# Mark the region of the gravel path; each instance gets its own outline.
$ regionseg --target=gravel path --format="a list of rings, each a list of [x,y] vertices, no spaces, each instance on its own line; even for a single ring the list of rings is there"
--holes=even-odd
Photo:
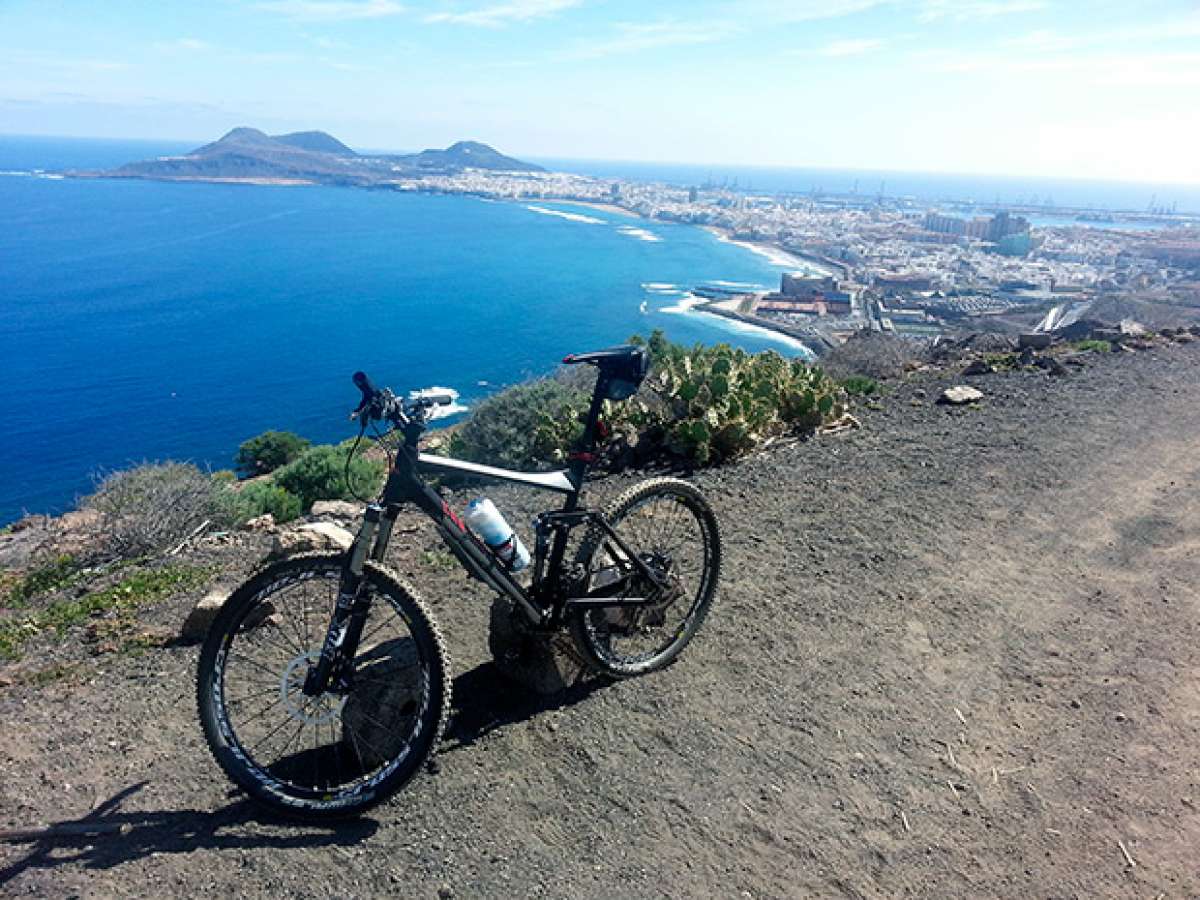
[[[949,409],[930,402],[949,381],[930,374],[898,387],[864,415],[863,430],[794,445],[697,477],[720,516],[728,553],[722,590],[704,631],[675,667],[641,680],[582,688],[551,705],[521,694],[500,680],[486,658],[487,596],[421,551],[432,538],[424,528],[397,549],[396,567],[417,581],[443,624],[455,662],[456,712],[433,773],[364,820],[330,829],[272,823],[231,792],[201,742],[193,706],[194,647],[155,651],[139,657],[102,657],[85,680],[0,690],[0,826],[15,827],[94,816],[131,826],[123,836],[0,846],[0,895],[160,896],[165,893],[259,896],[569,896],[596,897],[1197,896],[1200,892],[1200,591],[1199,343],[1101,359],[1067,378],[1013,372],[973,380],[988,396],[978,409]],[[531,498],[498,489],[488,493],[519,522]],[[598,484],[597,494],[612,495],[632,479]],[[178,620],[184,599],[159,611]]]

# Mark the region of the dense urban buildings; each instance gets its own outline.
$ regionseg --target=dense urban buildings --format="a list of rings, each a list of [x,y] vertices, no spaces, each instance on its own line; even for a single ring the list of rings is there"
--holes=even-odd
[[[811,339],[832,342],[859,328],[876,328],[924,338],[971,321],[973,328],[1002,323],[1005,317],[1024,310],[1032,314],[1065,303],[1078,307],[1102,297],[1147,297],[1200,307],[1200,218],[1171,213],[1165,222],[1159,210],[1148,222],[1146,214],[1107,214],[1101,224],[1085,211],[1038,211],[1047,222],[1036,225],[1037,216],[1011,209],[980,210],[977,214],[945,211],[898,198],[753,195],[725,187],[649,184],[551,172],[505,173],[471,172],[422,178],[398,177],[392,186],[400,190],[440,191],[518,200],[564,200],[611,205],[648,219],[708,226],[733,239],[772,245],[794,255],[797,271],[783,275],[778,291],[730,297],[728,290],[697,291],[711,301],[712,311],[739,316]]]

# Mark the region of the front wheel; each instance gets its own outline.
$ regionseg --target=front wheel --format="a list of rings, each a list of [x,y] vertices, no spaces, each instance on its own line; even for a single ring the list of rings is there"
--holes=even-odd
[[[660,670],[674,660],[698,632],[713,602],[720,575],[721,547],[717,520],[705,497],[691,483],[671,477],[647,480],[625,491],[605,510],[604,517],[626,547],[654,573],[656,583],[645,577],[603,529],[594,528],[585,538],[575,559],[585,573],[584,585],[589,596],[650,598],[648,605],[622,607],[578,608],[571,615],[572,637],[593,668],[618,679]]]
[[[319,658],[336,602],[344,557],[337,555],[306,555],[284,560],[260,571],[232,593],[215,620],[200,654],[197,688],[199,714],[208,746],[225,773],[252,797],[279,812],[307,819],[332,819],[358,814],[395,793],[414,775],[433,750],[445,724],[450,692],[449,659],[430,612],[408,587],[383,568],[367,562],[363,578],[369,609],[355,656],[336,686],[315,697],[303,693],[307,671]]]

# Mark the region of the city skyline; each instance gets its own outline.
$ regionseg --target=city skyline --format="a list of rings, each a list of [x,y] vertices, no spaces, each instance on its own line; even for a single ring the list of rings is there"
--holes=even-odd
[[[679,162],[701,165],[815,167],[1200,183],[1193,95],[1200,84],[1200,8],[1193,2],[1075,4],[1037,0],[866,0],[659,3],[651,13],[623,0],[502,0],[422,4],[383,0],[233,0],[201,10],[185,4],[114,3],[99,11],[70,0],[0,4],[0,132],[203,142],[234,125],[253,124],[274,132],[321,127],[357,148],[414,150],[472,137],[519,156]]]

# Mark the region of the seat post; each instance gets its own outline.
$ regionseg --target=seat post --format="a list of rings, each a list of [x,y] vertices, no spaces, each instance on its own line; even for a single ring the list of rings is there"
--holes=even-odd
[[[602,371],[598,377],[585,422],[583,431],[570,462],[568,473],[570,479],[577,488],[577,492],[568,498],[567,509],[574,509],[577,504],[578,490],[582,486],[585,474],[596,446],[596,427],[602,407],[607,378]]]

